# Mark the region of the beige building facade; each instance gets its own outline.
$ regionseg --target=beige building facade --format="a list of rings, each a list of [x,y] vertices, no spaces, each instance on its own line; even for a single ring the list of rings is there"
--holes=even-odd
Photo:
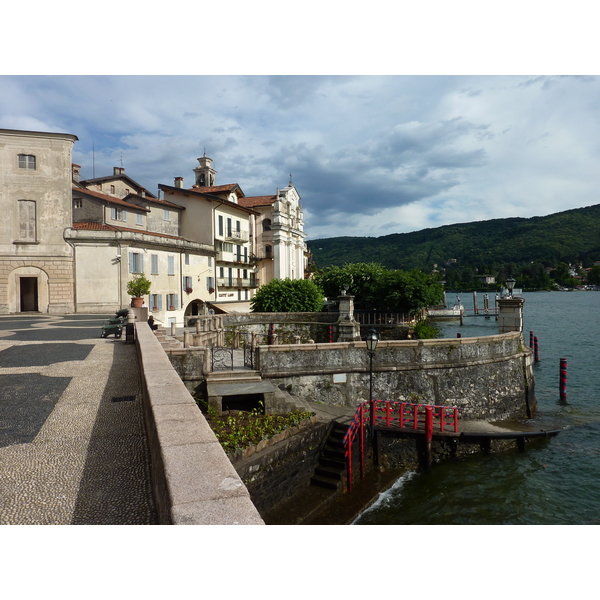
[[[62,133],[48,133],[0,129],[0,205],[3,217],[0,223],[0,314],[27,312],[36,312],[56,314],[74,312],[74,275],[73,248],[65,241],[63,233],[71,224],[71,207],[72,147],[78,138],[74,135]]]

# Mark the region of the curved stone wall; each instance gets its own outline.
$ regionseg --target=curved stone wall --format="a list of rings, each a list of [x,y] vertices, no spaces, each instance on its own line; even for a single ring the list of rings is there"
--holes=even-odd
[[[473,338],[395,341],[379,342],[373,364],[373,379],[374,397],[378,399],[457,406],[462,418],[494,420],[532,416],[535,411],[534,380],[532,369],[532,351],[526,347],[519,331],[505,334]],[[258,368],[263,378],[273,379],[275,384],[288,386],[292,393],[314,402],[352,407],[369,399],[369,356],[364,342],[265,346],[258,347]]]

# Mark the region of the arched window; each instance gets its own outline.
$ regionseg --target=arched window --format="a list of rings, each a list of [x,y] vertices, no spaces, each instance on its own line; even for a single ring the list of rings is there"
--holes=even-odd
[[[271,231],[271,219],[270,219],[267,218],[262,221],[262,228],[263,232],[270,231]]]

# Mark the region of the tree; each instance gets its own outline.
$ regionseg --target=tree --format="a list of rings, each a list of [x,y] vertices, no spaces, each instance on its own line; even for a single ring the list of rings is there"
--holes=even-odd
[[[348,294],[353,296],[356,308],[373,309],[392,312],[413,313],[430,306],[438,304],[443,298],[443,286],[437,282],[437,277],[415,269],[409,272],[398,270],[390,271],[378,263],[354,263],[322,270],[315,275],[315,280],[329,296],[337,297],[346,284],[348,288]]]
[[[297,279],[288,279],[275,279],[260,287],[250,303],[253,312],[320,312],[323,307],[323,290],[311,280]]]

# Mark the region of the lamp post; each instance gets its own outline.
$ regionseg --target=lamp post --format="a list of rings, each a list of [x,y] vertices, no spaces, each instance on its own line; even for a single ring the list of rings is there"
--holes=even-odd
[[[508,295],[512,300],[513,294],[513,290],[516,282],[514,278],[511,277],[506,280],[506,286],[508,290]]]
[[[372,443],[374,444],[375,409],[373,395],[373,359],[375,355],[375,352],[379,339],[377,332],[372,328],[366,338],[366,343],[370,361],[370,391],[369,395],[370,407],[370,431]]]

